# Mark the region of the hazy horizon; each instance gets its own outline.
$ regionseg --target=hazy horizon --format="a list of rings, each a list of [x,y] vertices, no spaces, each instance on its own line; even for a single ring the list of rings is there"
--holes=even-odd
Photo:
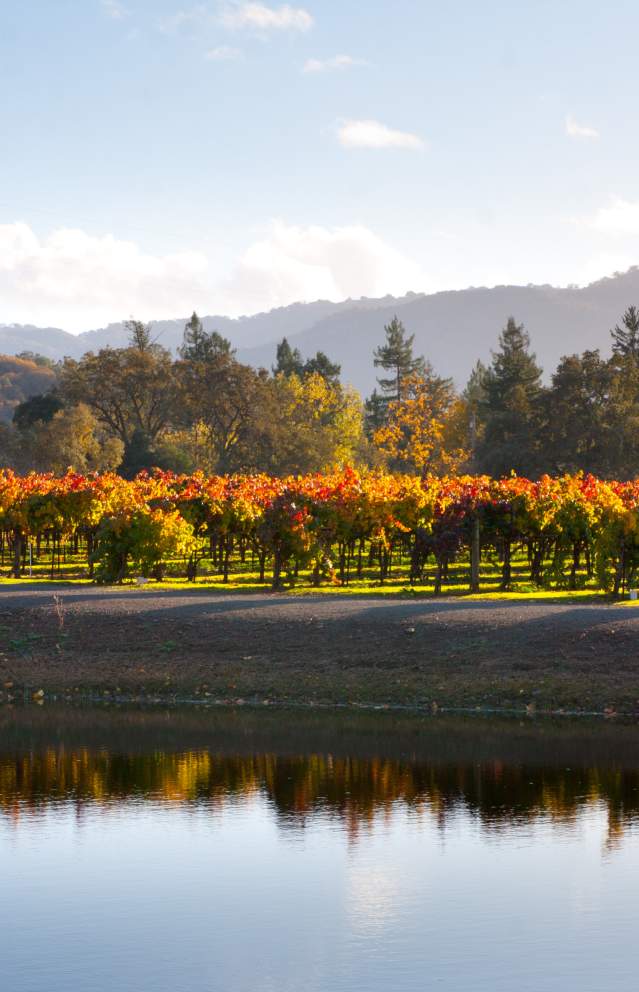
[[[411,289],[402,294],[383,294],[379,296],[363,296],[331,299],[321,298],[302,300],[298,299],[263,310],[233,314],[201,308],[199,316],[203,318],[218,317],[238,322],[256,317],[267,315],[296,306],[312,306],[316,304],[327,303],[342,304],[381,300],[388,298],[400,300],[413,296],[434,296],[440,293],[456,292],[461,293],[470,290],[483,289],[520,288],[584,289],[588,287],[626,274],[636,269],[638,265],[631,265],[623,272],[618,271],[606,274],[583,283],[566,283],[562,284],[542,283],[496,283],[478,286],[468,285],[427,292]],[[110,320],[101,325],[72,328],[47,323],[40,325],[25,321],[5,321],[0,318],[0,328],[21,327],[30,324],[35,327],[54,327],[76,337],[95,331],[104,330],[111,326],[116,326],[131,318],[141,319],[150,324],[171,321],[188,320],[193,311],[191,307],[180,314],[168,313],[154,316],[135,314]]]

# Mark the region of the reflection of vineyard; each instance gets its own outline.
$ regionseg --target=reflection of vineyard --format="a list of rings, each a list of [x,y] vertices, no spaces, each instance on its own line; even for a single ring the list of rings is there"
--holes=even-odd
[[[388,759],[337,758],[321,755],[282,757],[271,754],[229,757],[203,750],[180,753],[117,754],[81,749],[71,751],[51,748],[40,753],[0,756],[0,812],[16,823],[25,814],[33,817],[60,803],[73,805],[79,812],[88,807],[117,807],[130,802],[170,804],[193,809],[223,809],[227,804],[260,796],[270,801],[282,826],[300,826],[317,814],[338,818],[352,835],[398,807],[434,816],[441,827],[461,811],[477,817],[484,827],[495,830],[544,818],[555,824],[575,824],[583,810],[597,805],[607,810],[611,842],[639,820],[639,770],[534,768],[495,761],[474,765],[424,765]]]

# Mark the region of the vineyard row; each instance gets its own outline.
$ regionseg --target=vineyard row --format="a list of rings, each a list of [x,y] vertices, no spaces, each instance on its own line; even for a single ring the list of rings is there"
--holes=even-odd
[[[227,582],[234,573],[253,567],[261,582],[279,588],[303,579],[315,586],[328,582],[340,586],[372,573],[383,585],[397,560],[406,564],[407,581],[416,586],[429,580],[439,593],[454,563],[468,562],[467,587],[477,591],[483,562],[498,563],[501,589],[511,588],[514,560],[523,561],[531,584],[575,589],[583,580],[617,595],[634,586],[639,566],[639,481],[616,482],[580,475],[530,480],[514,476],[502,479],[466,476],[421,479],[413,476],[357,472],[351,468],[326,474],[284,478],[259,475],[222,477],[179,476],[163,472],[145,473],[130,481],[113,474],[83,476],[71,472],[61,477],[0,471],[0,566],[16,579],[25,575],[34,562],[49,561],[51,579],[59,575],[62,557],[84,562],[84,574],[98,582],[119,582],[136,575],[162,579],[169,563],[181,562],[183,577],[194,581],[206,559]]]

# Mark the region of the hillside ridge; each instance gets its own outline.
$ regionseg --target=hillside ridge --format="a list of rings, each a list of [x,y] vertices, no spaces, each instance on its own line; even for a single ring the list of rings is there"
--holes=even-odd
[[[383,338],[383,327],[396,313],[415,337],[415,350],[425,355],[440,373],[451,377],[462,386],[477,358],[487,361],[510,314],[527,326],[535,352],[548,377],[562,355],[598,348],[605,354],[609,348],[609,332],[628,306],[639,301],[639,268],[634,266],[625,272],[599,279],[586,286],[512,285],[446,290],[431,294],[410,292],[401,297],[361,298],[334,302],[323,300],[293,304],[266,312],[234,318],[210,314],[202,318],[207,331],[215,329],[231,340],[239,359],[255,366],[269,367],[274,363],[276,342],[284,336],[306,356],[320,349],[342,365],[342,378],[367,394],[375,384],[372,350]],[[50,358],[78,357],[86,351],[125,345],[127,334],[122,321],[74,335],[59,328],[16,324],[0,325],[0,353],[14,355],[24,351],[38,352]],[[158,341],[174,352],[180,345],[186,317],[151,321]]]

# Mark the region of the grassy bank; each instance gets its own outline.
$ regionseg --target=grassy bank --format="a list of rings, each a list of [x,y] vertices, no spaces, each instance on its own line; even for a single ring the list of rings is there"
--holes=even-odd
[[[530,581],[530,567],[526,556],[520,552],[513,556],[511,580],[508,591],[502,589],[502,570],[498,559],[482,560],[479,593],[469,594],[470,562],[467,555],[462,555],[449,566],[441,587],[441,595],[447,597],[508,599],[524,597],[533,600],[605,600],[609,597],[586,572],[583,568],[577,573],[575,590],[557,584],[555,575],[550,579],[551,562],[545,563],[549,577],[547,584],[541,586]],[[432,561],[419,581],[411,582],[409,555],[397,554],[386,578],[381,582],[378,567],[363,566],[361,577],[354,573],[345,584],[323,578],[320,585],[315,584],[312,568],[300,568],[295,576],[286,579],[285,592],[293,596],[337,596],[350,598],[391,597],[430,598],[435,596],[436,567]],[[252,567],[250,555],[244,563],[236,556],[227,577],[209,560],[199,562],[197,577],[191,582],[184,577],[185,564],[182,560],[167,561],[162,580],[128,578],[118,588],[138,591],[193,590],[224,593],[266,593],[270,591],[270,578],[260,579],[259,571]],[[44,558],[34,561],[19,580],[10,577],[8,569],[0,570],[0,590],[43,583],[52,590],[63,585],[86,586],[94,585],[81,555],[68,554],[53,570]]]

